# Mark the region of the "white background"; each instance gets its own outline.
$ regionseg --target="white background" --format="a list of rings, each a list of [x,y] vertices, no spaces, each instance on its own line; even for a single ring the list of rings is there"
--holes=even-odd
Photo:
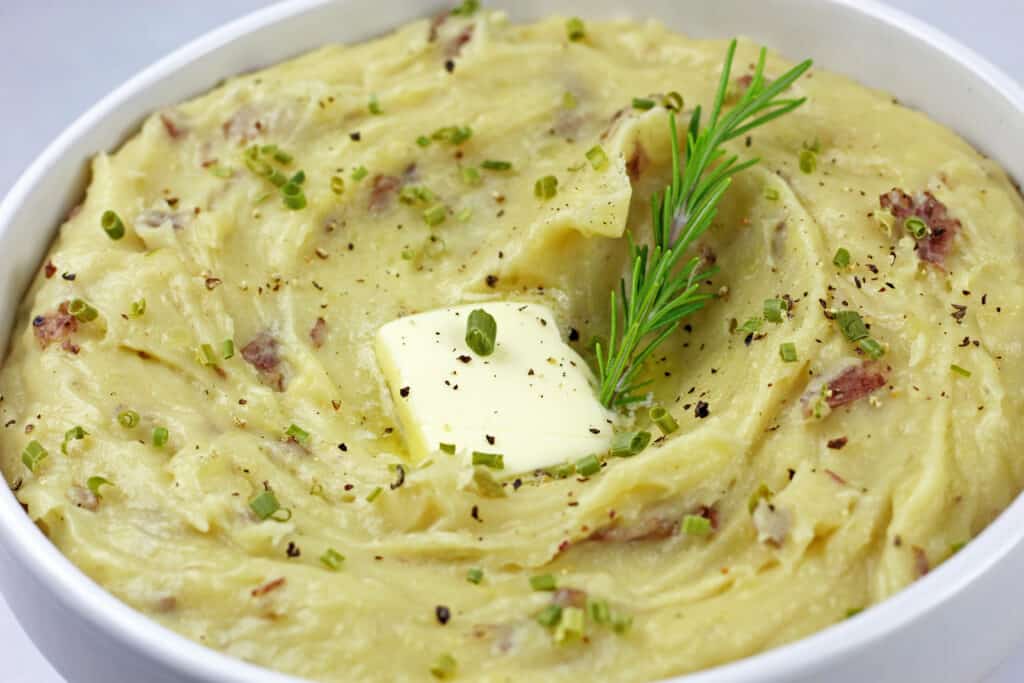
[[[63,128],[106,93],[145,66],[189,40],[241,14],[272,3],[265,0],[0,0],[0,140],[0,195],[5,194],[21,172]],[[1024,74],[1024,0],[889,0],[890,3],[922,18],[970,46],[1019,80]],[[41,657],[21,631],[0,596],[0,659],[5,683],[65,683]],[[1019,651],[984,683],[1017,683],[1024,680],[1024,643]]]

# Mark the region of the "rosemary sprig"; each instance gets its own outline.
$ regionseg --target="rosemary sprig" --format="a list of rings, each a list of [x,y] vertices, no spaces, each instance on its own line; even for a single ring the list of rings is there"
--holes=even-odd
[[[701,106],[694,108],[686,135],[685,165],[680,157],[674,113],[669,112],[673,170],[671,184],[652,197],[652,244],[637,245],[630,236],[631,272],[620,283],[620,293],[611,292],[610,332],[606,349],[599,342],[595,348],[600,384],[599,400],[607,407],[618,407],[644,399],[640,392],[650,381],[638,381],[638,374],[648,356],[679,327],[681,319],[697,311],[714,295],[700,290],[700,282],[714,273],[716,269],[698,270],[701,260],[694,256],[679,266],[683,254],[710,226],[720,201],[733,176],[759,162],[756,158],[740,162],[738,155],[727,156],[723,144],[799,107],[807,98],[790,99],[780,97],[813,63],[807,59],[770,83],[764,80],[766,51],[763,47],[749,87],[730,112],[723,112],[736,45],[735,39],[728,49],[707,127],[701,128]]]

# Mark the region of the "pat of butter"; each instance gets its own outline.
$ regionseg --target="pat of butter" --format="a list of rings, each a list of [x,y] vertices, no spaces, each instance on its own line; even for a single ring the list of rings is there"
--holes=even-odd
[[[601,406],[593,389],[594,377],[581,357],[562,340],[551,311],[543,305],[508,302],[491,302],[441,309],[396,320],[380,328],[376,342],[377,358],[391,392],[411,456],[417,460],[438,454],[442,444],[454,445],[457,456],[470,463],[473,450],[503,455],[505,475],[545,468],[607,451],[612,437],[612,414]],[[478,307],[493,316],[497,325],[496,346],[492,355],[480,357],[465,344],[468,315]]]

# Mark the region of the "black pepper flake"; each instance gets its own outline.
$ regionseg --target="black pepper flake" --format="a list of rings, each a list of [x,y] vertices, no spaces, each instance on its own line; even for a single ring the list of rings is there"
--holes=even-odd
[[[479,515],[479,508],[477,505],[473,505],[471,509],[471,514],[472,518],[482,523],[482,520]]]
[[[361,134],[358,130],[353,132],[349,134],[350,139],[357,142],[361,140]]]
[[[338,446],[339,450],[343,452],[347,452],[348,448],[346,444],[344,443],[339,443]]]
[[[708,417],[710,414],[709,404],[703,400],[697,402],[694,413],[696,417],[702,419]]]
[[[391,490],[395,490],[403,485],[405,481],[405,475],[406,477],[405,468],[401,464],[397,464],[395,470],[396,468],[397,479],[389,485]]]
[[[832,439],[827,442],[827,447],[830,449],[839,450],[843,448],[848,442],[848,438],[845,436]]]
[[[494,445],[496,441],[496,438],[492,435],[485,435],[486,442],[490,445]]]
[[[435,609],[435,613],[437,620],[441,625],[445,625],[449,622],[450,618],[450,612],[449,608],[443,605],[438,605]]]
[[[579,340],[580,336],[578,330],[575,328],[570,328],[568,338],[570,342],[575,342]]]
[[[600,434],[600,429],[591,427],[590,429],[589,427],[589,432],[592,434]]]
[[[513,488],[514,490],[518,490],[522,485],[522,481],[520,478],[516,478],[513,482]]]
[[[290,558],[296,558],[300,556],[301,552],[298,546],[293,542],[289,541],[286,551],[286,555]]]
[[[447,59],[444,64],[444,68],[448,73],[452,73],[455,68],[455,62],[451,59]]]
[[[967,312],[967,306],[958,304],[950,304],[954,310],[951,316],[958,324],[961,324]]]
[[[402,387],[399,392],[401,397],[406,399],[409,395],[411,390],[409,386],[405,386],[407,387]]]
[[[498,276],[491,274],[487,275],[485,280],[488,287],[494,288],[498,282]]]
[[[472,360],[471,356],[467,355],[459,355],[457,358],[460,362],[469,364],[468,363]]]
[[[72,273],[66,272],[61,275],[62,279],[66,280],[67,281],[74,281],[77,277],[75,273]]]

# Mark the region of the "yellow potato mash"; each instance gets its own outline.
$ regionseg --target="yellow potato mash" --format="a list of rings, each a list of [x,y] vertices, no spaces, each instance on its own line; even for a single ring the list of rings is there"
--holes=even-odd
[[[609,296],[628,266],[627,232],[649,239],[651,196],[670,180],[669,120],[682,98],[681,131],[694,106],[712,102],[728,41],[690,39],[647,21],[510,23],[501,13],[461,10],[360,45],[328,46],[286,63],[234,78],[196,99],[154,114],[121,149],[95,157],[87,197],[66,221],[24,299],[0,378],[3,474],[30,516],[70,560],[117,597],[176,632],[240,659],[317,681],[647,681],[719,665],[808,635],[883,600],[939,564],[984,528],[1024,486],[1024,355],[1024,203],[1004,172],[953,133],[888,96],[815,68],[790,88],[804,106],[725,145],[730,152],[762,161],[738,175],[693,253],[719,270],[700,286],[713,297],[648,359],[646,400],[594,429],[651,432],[651,442],[637,454],[579,453],[581,461],[512,475],[496,467],[501,438],[475,468],[445,443],[407,449],[397,406],[404,387],[389,386],[374,354],[378,330],[401,317],[457,306],[504,301],[543,305],[570,351],[557,358],[593,363],[593,339],[609,335]],[[741,39],[726,104],[749,88],[758,46]],[[666,409],[677,430],[651,424],[650,407]],[[765,75],[776,78],[790,63],[771,54]],[[501,408],[505,393],[478,391],[478,401]]]

